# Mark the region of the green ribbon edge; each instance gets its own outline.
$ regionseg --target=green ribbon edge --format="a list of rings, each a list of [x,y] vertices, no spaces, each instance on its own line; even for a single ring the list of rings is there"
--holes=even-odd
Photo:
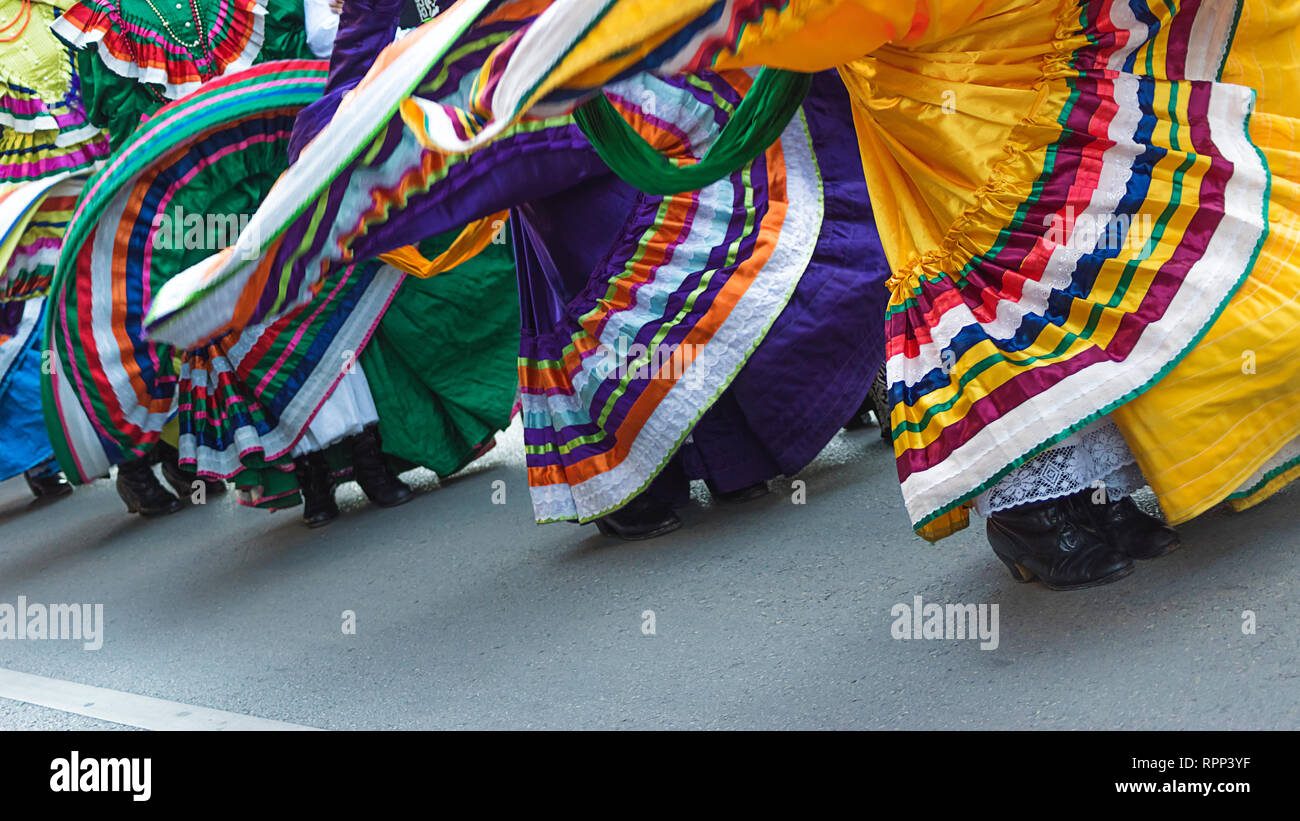
[[[763,67],[758,74],[751,88],[706,153],[697,163],[679,166],[662,155],[639,135],[602,92],[574,111],[576,122],[607,166],[622,179],[645,193],[668,196],[698,190],[745,167],[779,138],[805,98],[811,86],[812,74]]]

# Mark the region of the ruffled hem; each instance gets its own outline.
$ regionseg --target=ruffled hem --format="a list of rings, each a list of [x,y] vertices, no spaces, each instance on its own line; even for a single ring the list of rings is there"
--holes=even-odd
[[[198,89],[205,80],[250,68],[257,60],[266,38],[266,6],[258,0],[217,0],[215,12],[205,16],[210,18],[207,40],[211,47],[208,56],[197,61],[189,50],[173,41],[161,27],[161,22],[123,17],[113,4],[96,0],[84,0],[75,5],[52,25],[52,30],[74,49],[81,50],[93,45],[104,64],[115,74],[124,78],[159,86],[167,99],[178,99]]]
[[[0,135],[0,183],[15,183],[28,182],[64,172],[79,172],[93,169],[110,155],[108,138],[91,126],[85,133],[93,134],[92,138],[64,146],[59,143],[82,132],[57,132],[47,131],[32,133],[4,130]]]
[[[178,414],[180,459],[205,476],[230,476],[267,467],[287,457],[311,419],[344,376],[348,362],[363,349],[402,275],[374,264],[341,270],[307,310],[195,351],[176,353],[147,339],[139,326],[151,292],[127,289],[110,328],[83,308],[122,286],[123,269],[156,286],[178,270],[190,249],[222,246],[239,231],[239,215],[252,210],[287,159],[285,148],[297,110],[318,96],[326,80],[323,63],[274,63],[206,86],[202,92],[163,109],[147,128],[137,132],[86,190],[77,215],[68,228],[51,299],[63,320],[52,328],[52,346],[60,355],[47,392],[59,421],[55,451],[73,481],[84,482],[103,474],[111,463],[150,451],[169,417]],[[150,189],[121,212],[104,216],[123,189]],[[121,343],[88,354],[81,339],[110,338]],[[106,243],[119,246],[112,257],[127,264],[107,269],[108,257],[91,253]],[[153,225],[148,244],[122,239]],[[90,265],[93,277],[72,276],[79,264]],[[127,370],[125,362],[145,362],[143,368]]]
[[[63,236],[87,177],[85,173],[58,176],[14,187],[6,186],[0,194],[0,303],[28,300],[45,296],[49,289],[62,245]]]
[[[10,79],[0,79],[0,129],[26,134],[51,131],[59,133],[54,144],[60,147],[66,147],[90,140],[98,135],[99,129],[90,123],[80,96],[80,82],[75,72],[74,56],[69,52],[65,62],[66,84],[58,99],[46,99],[35,90]]]
[[[1057,10],[1051,48],[1040,61],[1033,105],[1013,126],[985,182],[972,192],[935,247],[901,260],[888,284],[892,294],[887,328],[892,425],[905,501],[918,533],[950,532],[967,503],[1038,453],[1151,388],[1193,348],[1246,276],[1263,230],[1268,173],[1244,132],[1250,92],[1199,77],[1200,69],[1185,68],[1207,112],[1148,110],[1131,88],[1154,79],[1129,74],[1105,62],[1117,42],[1151,49],[1158,35],[1139,21],[1123,32],[1101,31],[1098,21],[1081,19],[1078,5],[1064,2]],[[1164,228],[1170,202],[1176,208],[1179,194],[1207,174],[1202,163],[1193,174],[1174,173],[1168,157],[1211,159],[1233,175],[1222,219],[1202,247],[1184,246],[1181,230]],[[1131,202],[1124,199],[1131,166],[1145,145],[1157,148],[1167,158],[1144,171],[1152,186]],[[1085,280],[1083,293],[1069,290],[1080,265],[1127,266],[1127,278]],[[1115,306],[1132,302],[1159,277],[1161,308],[1145,308],[1154,320]],[[1049,297],[1070,300],[1083,320],[1049,319]],[[1093,245],[1113,231],[1116,214],[1122,214],[1125,236],[1095,259]],[[1075,203],[1080,223],[1106,219],[1091,245],[1074,233]],[[1112,124],[1102,136],[1080,113],[1094,109]],[[1109,326],[1123,316],[1126,341],[1111,351]],[[1214,144],[1208,148],[1187,131],[1211,128],[1205,119],[1213,119]],[[1088,175],[1062,194],[1076,160]],[[1140,115],[1165,119],[1147,133],[1136,127]],[[1106,311],[1095,337],[1086,306]],[[1072,204],[1063,218],[1056,214],[1056,201]],[[978,356],[962,357],[984,344],[994,345]],[[1178,129],[1172,145],[1164,142],[1168,128]],[[1032,321],[1046,320],[1047,337]],[[1155,213],[1155,233],[1144,223]]]

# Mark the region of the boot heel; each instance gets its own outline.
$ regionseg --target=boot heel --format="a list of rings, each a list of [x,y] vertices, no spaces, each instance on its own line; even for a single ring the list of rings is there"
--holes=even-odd
[[[126,507],[129,515],[136,514],[139,512],[139,504],[119,489],[118,494],[120,499],[122,500]]]
[[[1014,580],[1020,583],[1026,583],[1034,581],[1037,577],[1030,571],[1015,561],[994,551],[998,558],[1005,564]]]

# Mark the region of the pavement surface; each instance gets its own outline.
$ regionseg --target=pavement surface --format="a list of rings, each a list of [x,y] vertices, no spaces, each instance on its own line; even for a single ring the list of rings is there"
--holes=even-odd
[[[231,493],[157,521],[128,516],[109,481],[100,481],[50,505],[35,505],[21,479],[0,483],[0,606],[18,602],[103,604],[102,648],[67,640],[0,640],[0,729],[98,729],[167,726],[167,714],[144,721],[155,700],[325,729],[526,728],[1099,728],[1299,728],[1300,724],[1300,514],[1300,492],[1293,488],[1245,514],[1216,510],[1181,528],[1184,548],[1111,586],[1064,594],[1014,582],[989,550],[979,525],[934,546],[911,535],[888,450],[874,428],[839,435],[799,477],[774,481],[769,497],[740,506],[717,505],[700,486],[678,532],[644,543],[613,542],[589,526],[533,524],[523,468],[521,432],[516,425],[481,461],[446,481],[420,471],[406,476],[422,492],[401,509],[377,510],[350,484],[338,491],[345,515],[324,530],[306,530],[296,510],[272,514],[237,506]],[[918,595],[924,603],[998,605],[997,648],[981,649],[979,638],[897,639],[899,606],[913,606]],[[11,687],[4,671],[57,680],[59,687]],[[121,692],[122,696],[80,699],[78,685]],[[355,633],[347,633],[346,610],[355,615]]]

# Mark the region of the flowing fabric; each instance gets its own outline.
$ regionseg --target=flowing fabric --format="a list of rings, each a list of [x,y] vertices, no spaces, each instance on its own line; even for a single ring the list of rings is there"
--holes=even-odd
[[[41,384],[43,360],[41,350],[44,308],[65,231],[78,195],[90,172],[108,155],[108,138],[89,122],[82,103],[72,55],[50,32],[50,26],[67,3],[35,1],[26,6],[18,0],[0,0],[0,19],[8,25],[0,51],[0,432],[4,433],[0,455],[0,479],[7,479],[47,461],[53,456],[42,413]]]
[[[17,301],[43,297],[48,293],[66,227],[86,178],[84,174],[58,173],[40,180],[20,184],[0,186],[0,302]]]
[[[63,234],[74,203],[87,176],[108,154],[108,139],[88,120],[79,93],[79,81],[73,69],[73,57],[48,29],[61,10],[60,4],[33,1],[26,24],[21,23],[23,4],[15,0],[0,0],[0,19],[18,24],[4,36],[17,37],[0,51],[0,302],[43,297],[48,291]]]
[[[1161,4],[1088,0],[921,3],[917,0],[684,0],[664,5],[625,0],[546,3],[463,0],[384,54],[359,88],[352,122],[331,124],[321,142],[348,149],[305,157],[301,177],[282,181],[256,222],[261,237],[279,237],[304,202],[325,208],[324,192],[399,112],[438,164],[465,165],[530,125],[565,112],[603,88],[609,94],[647,71],[670,75],[762,65],[807,72],[837,65],[852,97],[863,166],[893,274],[886,326],[891,423],[904,501],[921,533],[936,538],[964,525],[969,500],[1042,450],[1112,411],[1172,522],[1182,521],[1237,493],[1257,502],[1297,472],[1287,450],[1300,436],[1296,222],[1296,96],[1286,90],[1297,65],[1296,7],[1258,0]],[[287,251],[256,266],[227,255],[198,266],[161,294],[150,321],[163,335],[202,336],[285,309],[306,294],[301,265],[286,270]],[[499,21],[528,19],[454,77],[468,77],[459,96],[445,94],[450,53]]]
[[[47,419],[57,456],[74,483],[92,480],[116,463],[143,456],[157,443],[169,419],[177,419],[179,460],[203,476],[233,478],[245,503],[274,510],[300,501],[291,462],[319,413],[337,411],[326,403],[348,379],[365,379],[387,452],[404,466],[421,465],[448,475],[467,463],[509,420],[515,393],[513,357],[518,309],[513,299],[512,259],[508,242],[437,278],[404,285],[402,272],[376,261],[340,267],[322,280],[311,300],[296,311],[198,349],[178,350],[146,338],[140,323],[153,292],[189,262],[229,243],[278,173],[288,166],[290,140],[302,108],[320,98],[327,75],[322,62],[290,61],[266,64],[208,83],[197,93],[159,110],[91,183],[72,223],[53,294],[49,341],[57,365],[46,381]],[[421,249],[432,254],[450,237],[433,238]],[[357,432],[357,419],[337,419],[340,429]],[[340,479],[351,467],[340,459]]]
[[[182,352],[146,339],[141,323],[154,289],[191,260],[200,259],[237,236],[241,216],[250,212],[287,160],[287,145],[298,110],[321,95],[326,66],[319,62],[268,63],[205,85],[202,91],[160,110],[89,184],[71,224],[52,291],[46,343],[57,364],[44,380],[46,420],[58,459],[73,482],[86,482],[105,474],[110,465],[145,455],[155,444],[166,421],[180,409],[180,457],[209,475],[228,476],[250,467],[261,468],[285,455],[366,342],[399,284],[402,275],[377,263],[340,268],[302,310],[199,349]]]
[[[604,162],[617,174],[639,190],[653,194],[679,194],[699,189],[746,166],[780,137],[787,123],[796,114],[810,87],[812,75],[765,69],[758,73],[753,86],[707,153],[691,163],[678,164],[664,157],[634,130],[604,95],[598,95],[575,110],[575,120]]]
[[[415,230],[444,230],[512,206],[523,325],[519,365],[530,485],[537,520],[590,520],[615,510],[650,485],[714,406],[735,408],[744,441],[760,443],[765,477],[805,465],[861,403],[880,356],[885,271],[874,235],[843,86],[833,75],[824,76],[818,103],[787,122],[780,140],[747,166],[699,191],[663,197],[637,191],[613,176],[567,112],[519,123],[495,143],[469,156],[447,156],[425,150],[398,113],[410,69],[387,57],[427,50],[420,30],[393,45],[361,84],[343,94],[335,112],[276,186],[235,247],[220,255],[258,283],[211,280],[209,326],[194,311],[162,312],[150,332],[160,338],[193,341],[291,310],[327,269],[409,243]],[[608,101],[643,139],[682,163],[705,156],[752,85],[751,76],[732,72],[669,78],[638,76],[609,89]],[[534,21],[526,5],[515,5],[458,33],[428,77],[430,97],[456,107],[472,96],[484,58],[501,43],[519,39]],[[746,365],[771,339],[776,344],[764,369]],[[263,231],[264,247],[243,246]],[[322,163],[344,167],[322,177]]]
[[[519,347],[519,305],[514,278],[514,252],[508,234],[502,232],[498,241],[470,260],[429,279],[406,276],[360,359],[379,410],[379,432],[385,454],[404,463],[423,466],[444,477],[455,473],[483,452],[497,432],[509,426],[517,395],[515,357]],[[421,245],[426,256],[434,256],[451,240],[450,231]]]
[[[53,23],[52,31],[80,53],[77,66],[90,119],[112,134],[116,151],[144,119],[166,103],[196,92],[205,81],[239,72],[262,62],[292,59],[314,59],[307,45],[301,0],[197,0],[199,13],[196,21],[190,0],[181,4],[135,0],[82,0],[67,3],[67,11]],[[195,22],[203,23],[201,34]]]
[[[520,369],[530,487],[538,521],[595,519],[648,489],[669,502],[684,502],[686,478],[706,478],[725,493],[783,474],[793,475],[809,463],[860,405],[883,353],[882,317],[887,271],[871,223],[842,84],[831,74],[817,76],[804,107],[777,146],[744,170],[749,190],[714,184],[698,192],[666,197],[645,194],[608,174],[518,207],[513,214],[525,311]],[[795,129],[802,130],[816,164],[816,180],[802,158]],[[688,112],[669,119],[679,125],[708,119]],[[719,225],[728,245],[713,245],[711,221]],[[781,257],[781,246],[803,249],[792,264]],[[821,190],[817,202],[798,193],[811,183]],[[794,283],[789,295],[767,290],[783,280]],[[778,250],[763,258],[768,241]],[[652,108],[665,117],[662,101]]]
[[[474,227],[426,238],[424,230],[412,231],[411,244],[383,257],[417,277],[406,277],[357,361],[377,405],[381,442],[395,470],[420,465],[442,476],[452,475],[492,446],[494,434],[508,425],[515,406],[517,383],[513,365],[518,346],[519,306],[514,286],[514,260],[510,238],[501,219],[484,242],[464,247],[463,235]],[[372,57],[393,41],[400,2],[389,0],[353,0],[342,13],[324,95],[299,113],[289,145],[290,161],[296,160],[300,149],[332,115],[341,97],[362,78]],[[247,471],[239,480],[262,507],[281,507],[296,499],[296,479],[269,471]],[[345,448],[331,448],[326,453],[338,480],[349,477],[352,465]]]

